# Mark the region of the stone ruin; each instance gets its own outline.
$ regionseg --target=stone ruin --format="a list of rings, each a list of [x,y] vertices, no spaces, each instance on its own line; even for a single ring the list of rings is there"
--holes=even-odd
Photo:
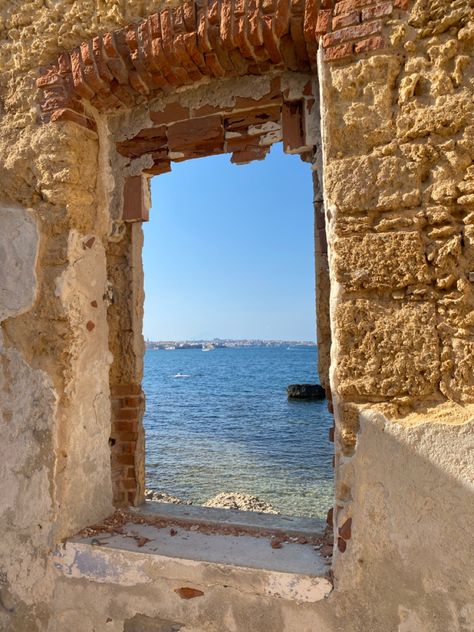
[[[0,630],[7,632],[169,632],[466,632],[474,629],[473,447],[474,389],[474,6],[473,0],[275,0],[77,1],[8,0],[0,6],[0,257],[0,527]],[[273,143],[282,142],[286,152],[299,155],[313,170],[320,377],[334,413],[335,483],[332,559],[314,560],[308,571],[301,547],[322,548],[311,535],[286,539],[276,535],[277,522],[249,526],[252,535],[237,536],[217,509],[205,519],[196,512],[187,538],[213,538],[216,543],[250,538],[232,563],[186,556],[180,534],[158,556],[148,549],[147,523],[140,513],[144,498],[143,363],[142,316],[143,312],[142,225],[148,219],[150,178],[170,170],[174,162],[228,152],[236,165],[264,158]],[[109,516],[133,521],[129,539],[136,548],[102,546],[96,522],[117,535]],[[256,562],[267,535],[274,555],[291,557],[275,569]],[[157,525],[164,530],[173,518],[160,516]]]

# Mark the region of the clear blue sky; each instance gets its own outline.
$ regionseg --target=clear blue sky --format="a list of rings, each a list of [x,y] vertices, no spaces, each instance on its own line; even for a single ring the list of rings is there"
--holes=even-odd
[[[246,338],[300,340],[315,340],[312,180],[310,166],[298,157],[285,155],[280,144],[274,146],[266,159],[242,166],[231,165],[230,154],[175,163],[172,172],[152,179],[152,206],[149,223],[144,224],[145,313],[144,336],[151,340],[170,340],[228,338]]]

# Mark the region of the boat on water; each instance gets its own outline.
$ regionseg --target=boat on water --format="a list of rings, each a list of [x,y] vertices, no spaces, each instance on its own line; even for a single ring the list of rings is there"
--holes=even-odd
[[[206,343],[208,344],[203,344],[202,348],[202,352],[203,351],[207,352],[215,349],[217,347],[211,343]]]

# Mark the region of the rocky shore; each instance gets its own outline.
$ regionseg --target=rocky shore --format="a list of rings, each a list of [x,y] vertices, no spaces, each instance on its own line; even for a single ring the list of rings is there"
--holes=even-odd
[[[207,507],[231,509],[243,511],[250,511],[264,513],[278,514],[279,512],[269,503],[255,496],[241,492],[222,492],[202,503],[202,506]],[[186,501],[166,493],[149,489],[145,489],[145,499],[148,501],[169,503],[174,504],[193,505],[192,501]]]

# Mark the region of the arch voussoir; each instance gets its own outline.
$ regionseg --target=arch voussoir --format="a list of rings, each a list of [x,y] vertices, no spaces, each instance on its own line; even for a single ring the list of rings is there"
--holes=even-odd
[[[69,52],[64,52],[53,65],[43,71],[37,82],[39,91],[42,121],[70,120],[91,129],[95,128],[94,122],[85,115],[84,101],[89,102],[101,112],[110,112],[124,107],[128,108],[153,97],[199,81],[205,78],[215,78],[262,74],[272,69],[307,71],[315,67],[317,43],[316,20],[319,2],[308,0],[186,0],[177,6],[164,9],[146,18],[117,30],[98,35]]]

